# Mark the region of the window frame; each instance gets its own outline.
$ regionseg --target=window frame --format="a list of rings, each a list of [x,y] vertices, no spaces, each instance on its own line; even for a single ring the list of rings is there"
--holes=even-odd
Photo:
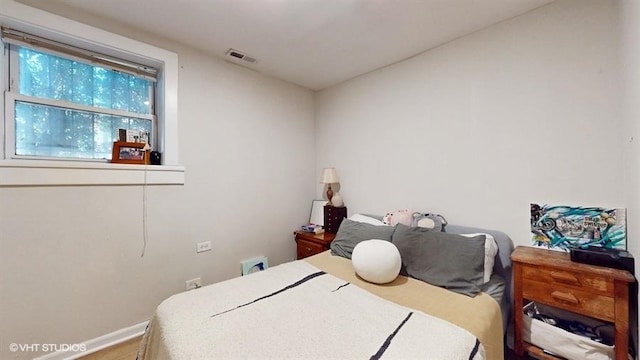
[[[177,102],[178,64],[178,56],[173,52],[144,43],[13,1],[3,2],[3,6],[0,12],[0,25],[26,32],[34,35],[142,64],[154,67],[158,70],[156,94],[155,114],[158,118],[155,130],[156,148],[162,153],[163,165],[126,165],[85,161],[14,159],[8,157],[7,136],[5,128],[7,106],[0,102],[0,113],[3,117],[0,129],[0,187],[7,186],[85,185],[136,184],[184,184],[184,167],[180,166],[178,154],[178,106]],[[0,84],[5,92],[9,84],[7,61],[1,60]],[[76,175],[71,180],[70,171]],[[147,177],[147,171],[154,175]]]

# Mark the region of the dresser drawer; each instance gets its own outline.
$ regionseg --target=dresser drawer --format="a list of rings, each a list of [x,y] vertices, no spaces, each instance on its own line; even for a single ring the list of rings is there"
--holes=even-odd
[[[613,322],[615,319],[615,305],[614,298],[596,293],[587,291],[578,290],[572,287],[566,286],[560,286],[556,283],[543,282],[527,279],[523,279],[523,298],[539,302],[603,320]]]
[[[537,281],[556,286],[566,286],[580,291],[589,292],[614,297],[614,283],[613,279],[603,276],[595,274],[584,274],[579,272],[575,272],[550,268],[529,266],[523,266],[523,271],[522,273],[523,279],[527,279]]]
[[[308,257],[319,253],[324,251],[324,247],[319,244],[299,239],[301,240],[297,240],[297,258],[300,259]]]

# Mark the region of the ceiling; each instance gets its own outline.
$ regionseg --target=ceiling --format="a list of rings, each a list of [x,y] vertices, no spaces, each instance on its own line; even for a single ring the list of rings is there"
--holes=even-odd
[[[405,59],[457,38],[549,3],[554,0],[192,0],[186,1],[164,0],[22,0],[21,2],[48,10],[71,9],[88,13],[168,38],[194,47],[211,54],[237,63],[265,74],[314,90],[319,90],[368,72]],[[230,47],[257,59],[253,64],[224,55]]]

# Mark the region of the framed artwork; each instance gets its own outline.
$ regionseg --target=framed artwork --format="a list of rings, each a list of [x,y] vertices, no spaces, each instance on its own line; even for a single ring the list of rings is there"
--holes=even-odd
[[[111,162],[114,163],[137,164],[149,164],[149,151],[144,150],[146,143],[136,142],[121,142],[117,141],[119,142],[114,142],[112,152],[112,157]]]
[[[532,246],[567,251],[572,248],[594,246],[626,250],[626,209],[621,209],[598,207],[586,207],[540,204],[530,203],[531,219]]]
[[[118,129],[118,141],[123,142],[137,142],[150,143],[150,133],[145,131],[132,129]]]
[[[324,226],[324,206],[328,202],[325,200],[313,200],[312,203],[311,211],[310,215],[309,224],[321,226]]]
[[[247,275],[256,272],[262,271],[268,269],[268,261],[267,257],[262,256],[264,257],[260,257],[248,260],[241,261],[242,267],[242,276]]]

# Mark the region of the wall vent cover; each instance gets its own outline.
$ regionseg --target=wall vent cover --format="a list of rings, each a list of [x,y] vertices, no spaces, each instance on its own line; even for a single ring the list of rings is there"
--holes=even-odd
[[[250,63],[254,63],[256,62],[256,58],[250,56],[240,51],[234,49],[230,49],[224,54],[229,57],[230,57],[235,60],[242,60]]]

